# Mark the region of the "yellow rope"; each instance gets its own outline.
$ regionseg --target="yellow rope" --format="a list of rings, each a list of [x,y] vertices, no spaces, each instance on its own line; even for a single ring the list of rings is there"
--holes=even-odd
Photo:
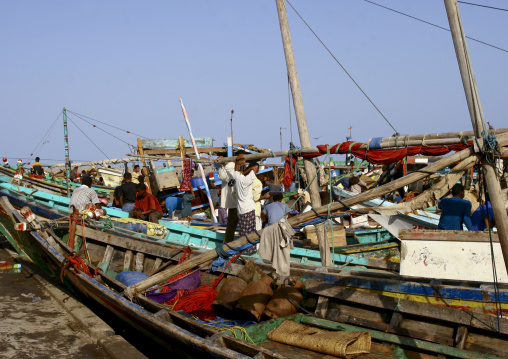
[[[251,342],[252,344],[256,344],[251,338],[245,328],[239,326],[229,325],[224,325],[224,327],[216,327],[211,325],[205,324],[204,325],[212,328],[217,330],[225,332],[230,331],[235,338],[247,341],[247,340]],[[239,338],[236,330],[239,330],[241,334]],[[216,323],[220,323],[221,321],[217,322],[213,322]]]

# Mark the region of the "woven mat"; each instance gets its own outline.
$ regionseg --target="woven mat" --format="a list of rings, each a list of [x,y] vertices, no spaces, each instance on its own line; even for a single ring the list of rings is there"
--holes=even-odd
[[[268,334],[268,338],[273,341],[291,345],[321,353],[349,359],[360,355],[369,353],[371,346],[371,338],[370,333],[366,332],[328,331],[310,326],[299,324],[290,320],[285,320],[280,326],[272,330]]]

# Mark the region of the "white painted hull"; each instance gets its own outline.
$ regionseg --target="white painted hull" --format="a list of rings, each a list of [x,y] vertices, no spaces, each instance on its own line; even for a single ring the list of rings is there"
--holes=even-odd
[[[494,277],[492,265],[491,248],[489,242],[469,242],[447,241],[409,240],[402,240],[401,249],[401,257],[400,274],[404,276],[414,276],[431,278],[473,281],[492,282]],[[499,243],[493,243],[496,268],[497,274],[497,278],[500,283],[508,283],[508,276]]]

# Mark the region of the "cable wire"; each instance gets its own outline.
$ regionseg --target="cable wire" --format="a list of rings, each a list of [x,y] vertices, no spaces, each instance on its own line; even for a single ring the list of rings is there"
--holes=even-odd
[[[62,114],[63,110],[62,110],[57,117],[53,123],[40,141],[35,148],[31,153],[29,158],[27,159],[31,159],[34,153],[35,155],[40,148],[46,142],[43,142],[47,139],[54,128],[58,120]]]
[[[369,3],[383,8],[396,13],[424,23],[435,27],[446,31],[450,32],[450,29],[440,26],[424,20],[415,17],[380,4],[374,2],[369,0],[362,0]],[[465,37],[471,40],[485,45],[499,50],[504,52],[508,52],[508,50],[499,47],[485,42],[468,36]]]
[[[123,142],[129,146],[130,145],[129,143],[114,135],[110,133],[88,121],[79,115],[71,112],[72,111],[67,111],[70,112],[77,117],[83,121],[93,126],[93,127],[98,129],[115,138],[122,142]]]
[[[84,115],[79,114],[75,112],[68,110],[66,111],[77,116],[81,116],[88,119],[92,120],[110,127],[123,131],[127,133],[133,134],[140,137],[147,139],[149,139],[148,138],[139,134],[126,130],[120,128],[106,123],[100,121]]]
[[[74,121],[67,116],[69,121],[73,123],[88,140],[102,153],[106,158],[110,159],[93,141],[84,133]]]
[[[333,54],[309,25],[303,18],[289,1],[290,0],[285,0],[295,12],[298,16],[314,35],[323,46],[333,58],[339,65],[347,75],[373,106],[383,118],[396,133],[399,133],[385,116],[381,111],[374,103],[360,86],[349,73],[345,68]]]
[[[490,6],[478,4],[472,3],[461,1],[456,1],[459,3],[475,6],[487,8],[497,10],[504,11],[508,11],[508,9],[504,9]]]

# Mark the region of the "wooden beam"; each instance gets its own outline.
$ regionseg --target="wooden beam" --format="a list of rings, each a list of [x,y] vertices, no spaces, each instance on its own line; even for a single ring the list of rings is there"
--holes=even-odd
[[[399,239],[404,240],[415,240],[438,241],[446,241],[469,242],[490,242],[490,236],[488,232],[478,231],[438,230],[413,230],[403,229],[399,231]],[[500,242],[496,232],[491,232],[492,236],[493,242]]]
[[[192,148],[190,148],[184,147],[181,152],[180,149],[146,149],[143,154],[152,155],[169,155],[176,156],[176,157],[180,156],[182,151],[184,154],[193,154],[197,152]],[[226,148],[224,147],[209,147],[207,148],[199,148],[200,153],[202,151],[207,153],[210,152],[214,153],[219,152],[226,152]]]
[[[128,249],[125,253],[124,258],[123,271],[130,271],[132,267],[133,255],[134,257],[133,251],[129,250]]]
[[[416,315],[425,318],[433,319],[461,325],[473,327],[494,332],[497,332],[497,319],[495,316],[467,311],[460,309],[419,302],[369,293],[360,291],[335,284],[319,282],[316,280],[306,280],[306,290],[310,293],[339,300],[386,310],[396,311],[402,314]],[[504,334],[508,334],[508,319],[500,318],[500,332]]]
[[[429,172],[435,172],[465,159],[473,155],[474,153],[472,148],[468,148],[438,161],[423,168],[421,172],[415,172],[386,184],[367,191],[344,200],[341,202],[335,202],[329,205],[319,207],[315,209],[317,213],[325,214],[329,211],[337,211],[342,209],[346,206],[352,206],[375,198],[423,178],[429,176]],[[131,300],[142,291],[156,284],[163,282],[172,277],[207,262],[219,257],[216,251],[208,251],[208,252],[184,262],[178,266],[164,270],[149,278],[127,288],[124,294]],[[317,217],[313,211],[309,211],[288,219],[288,222],[292,227],[300,224]],[[242,237],[227,244],[232,247],[236,247],[247,244],[250,241],[256,241],[260,239],[261,230],[256,233],[250,233],[247,237]],[[508,144],[508,134],[503,134],[498,137],[498,141],[500,145]],[[223,250],[227,251],[228,247],[224,246]],[[480,144],[484,141],[479,140]]]

